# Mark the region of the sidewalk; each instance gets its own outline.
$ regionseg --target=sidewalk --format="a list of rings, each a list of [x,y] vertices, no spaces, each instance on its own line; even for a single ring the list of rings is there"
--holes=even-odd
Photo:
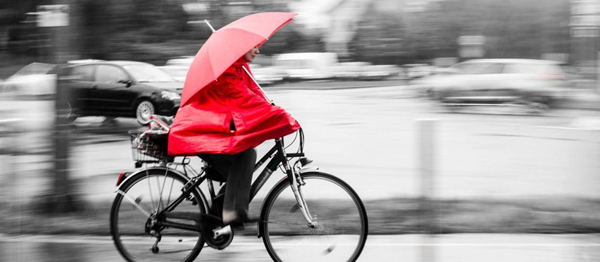
[[[393,261],[416,262],[506,262],[535,262],[539,261],[550,262],[588,262],[600,260],[600,237],[596,235],[547,235],[525,234],[449,234],[432,236],[424,235],[374,236],[370,238],[361,257],[360,261]]]
[[[494,234],[452,234],[435,236],[419,235],[370,235],[358,261],[448,262],[539,262],[591,262],[600,260],[600,236],[596,235],[516,235]],[[0,234],[0,249],[7,252],[0,252],[0,261],[27,261],[31,262],[44,261],[54,261],[65,252],[69,253],[69,261],[81,261],[100,262],[121,260],[109,236],[62,236],[58,239],[54,236],[38,235],[9,236]],[[204,261],[234,261],[239,262],[270,261],[261,239],[251,236],[236,236],[231,245],[227,249],[219,251],[208,248],[203,249],[198,259]],[[53,246],[49,249],[43,246]]]

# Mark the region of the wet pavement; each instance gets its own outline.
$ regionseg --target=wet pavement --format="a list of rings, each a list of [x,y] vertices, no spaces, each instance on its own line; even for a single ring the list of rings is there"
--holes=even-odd
[[[600,197],[598,170],[600,166],[600,149],[597,145],[600,140],[600,111],[564,109],[553,110],[543,115],[530,115],[492,109],[463,112],[449,112],[428,100],[414,97],[414,92],[401,85],[372,88],[323,90],[271,88],[267,90],[272,99],[298,119],[304,129],[306,139],[305,152],[321,170],[337,175],[352,185],[364,199],[395,197],[415,197],[422,193],[422,167],[420,163],[420,142],[419,122],[424,119],[435,119],[433,162],[435,195],[441,198],[468,198],[472,197],[509,198],[559,196]],[[112,199],[117,173],[134,170],[127,130],[141,128],[133,119],[119,119],[111,123],[104,123],[102,117],[86,117],[75,121],[72,137],[71,164],[71,175],[77,182],[77,190],[90,200]],[[3,155],[0,178],[8,180],[6,184],[23,201],[36,197],[50,185],[48,177],[41,176],[39,171],[51,168],[51,157],[26,148],[31,143],[24,143],[39,137],[17,135],[12,141],[17,151],[28,152],[17,156]],[[24,130],[32,130],[45,123],[34,121],[45,118],[34,114],[33,121],[21,124]],[[266,152],[272,143],[268,141],[258,147],[259,154]],[[48,114],[47,106],[37,103],[40,114]]]
[[[508,262],[591,262],[600,260],[600,235],[523,235],[453,234],[432,236],[424,235],[371,235],[358,261],[392,261],[415,262]],[[48,262],[52,261],[71,262],[94,262],[123,261],[113,245],[110,237],[86,236],[40,236],[30,235],[13,237],[0,234],[0,261],[23,262]],[[231,245],[224,250],[220,251],[205,247],[196,261],[229,261],[242,262],[271,261],[263,245],[262,240],[251,236],[236,237]]]
[[[335,174],[352,185],[363,199],[420,196],[423,183],[419,155],[419,120],[435,118],[434,156],[434,196],[448,199],[481,197],[486,198],[571,197],[596,199],[600,197],[598,170],[600,153],[600,111],[567,108],[554,110],[542,115],[530,115],[511,112],[476,110],[468,112],[448,112],[427,100],[414,97],[414,93],[399,86],[377,88],[326,90],[287,90],[280,88],[268,90],[270,97],[296,117],[304,128],[307,141],[306,152],[322,170]],[[478,235],[456,234],[431,237],[418,235],[384,236],[370,236],[361,261],[413,261],[417,262],[522,261],[600,261],[600,238],[596,235]],[[114,196],[114,186],[118,172],[134,170],[127,130],[139,128],[133,119],[119,119],[112,123],[103,123],[103,118],[88,117],[76,120],[73,138],[71,176],[76,181],[77,191],[90,201],[110,201]],[[42,174],[52,166],[50,156],[33,145],[44,145],[43,134],[47,125],[48,103],[39,102],[21,114],[3,115],[6,119],[18,119],[31,114],[33,121],[17,121],[16,131],[26,134],[2,139],[4,145],[10,144],[17,154],[0,154],[0,196],[17,206],[35,199],[51,185],[51,178]],[[0,261],[121,261],[109,237],[52,236],[0,236]],[[202,252],[199,261],[270,261],[260,239],[239,237],[224,252],[207,249]],[[259,154],[271,146],[268,142],[258,148]]]

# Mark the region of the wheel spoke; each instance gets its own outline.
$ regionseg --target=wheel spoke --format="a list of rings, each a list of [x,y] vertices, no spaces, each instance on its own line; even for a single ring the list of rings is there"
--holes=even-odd
[[[139,202],[137,201],[130,196],[124,192],[120,190],[117,190],[116,192],[124,197],[134,206],[143,213],[146,217],[150,217],[151,215],[151,213],[147,211],[137,203]]]
[[[173,199],[179,197],[171,194],[177,194],[189,180],[182,174],[178,175],[170,170],[160,169],[151,169],[134,175],[120,186],[111,211],[111,232],[117,249],[124,258],[129,261],[193,261],[204,245],[204,241],[200,235],[196,221],[180,217],[157,216],[154,212],[158,209],[163,208]],[[173,207],[173,212],[196,214],[197,218],[206,211],[201,203],[195,205],[188,201],[183,201],[177,205]],[[191,191],[192,196],[200,201],[202,196],[195,191]],[[169,223],[182,226],[165,226]]]
[[[342,261],[354,261],[360,254],[364,246],[368,231],[366,212],[361,200],[351,188],[341,180],[330,175],[315,172],[303,175],[305,184],[302,188],[302,199],[297,200],[291,189],[288,182],[279,183],[265,201],[265,208],[260,218],[268,222],[262,223],[261,232],[266,248],[274,261],[325,261],[329,262]],[[298,208],[297,201],[302,201],[310,212],[315,226],[310,226]]]

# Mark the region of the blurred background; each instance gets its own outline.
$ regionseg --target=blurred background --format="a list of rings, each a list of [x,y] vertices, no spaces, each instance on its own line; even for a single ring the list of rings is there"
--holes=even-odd
[[[367,204],[371,235],[362,257],[363,261],[389,260],[428,261],[596,261],[600,258],[600,196],[598,171],[600,167],[600,113],[599,52],[600,2],[592,0],[533,0],[511,1],[479,0],[130,0],[111,1],[73,0],[3,0],[0,4],[0,238],[0,261],[119,261],[109,236],[108,217],[118,174],[135,170],[128,131],[144,127],[150,114],[175,115],[179,106],[181,92],[191,60],[212,32],[204,20],[217,29],[238,18],[252,13],[273,11],[296,12],[298,16],[269,39],[251,67],[256,78],[276,104],[286,109],[301,123],[306,133],[306,152],[314,164],[350,183]],[[205,255],[217,261],[268,261],[261,243],[244,246],[246,256],[230,250]],[[257,149],[261,155],[272,145],[268,141]],[[250,208],[255,211],[260,208],[262,193]],[[146,92],[159,92],[161,97],[147,97]],[[105,83],[91,92],[92,83]],[[140,92],[120,92],[125,88]]]

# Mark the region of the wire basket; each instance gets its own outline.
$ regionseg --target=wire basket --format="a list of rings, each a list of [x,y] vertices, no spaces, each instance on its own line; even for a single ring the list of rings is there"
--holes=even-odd
[[[132,153],[132,157],[134,161],[139,162],[149,163],[154,162],[169,161],[170,158],[167,153],[168,134],[162,134],[142,133],[138,131],[129,131],[131,138]]]

